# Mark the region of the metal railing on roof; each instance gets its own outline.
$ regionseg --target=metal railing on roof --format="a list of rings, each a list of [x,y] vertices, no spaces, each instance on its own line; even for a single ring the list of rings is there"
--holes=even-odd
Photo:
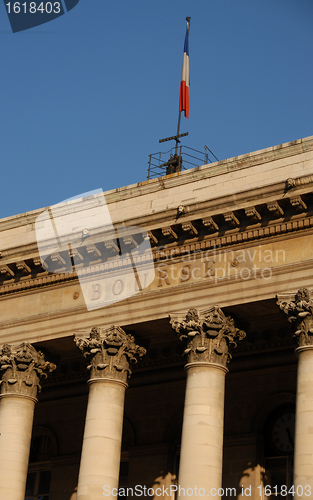
[[[188,168],[198,167],[218,160],[212,152],[207,146],[204,146],[204,152],[189,147],[182,144],[179,148],[178,155],[181,159],[181,166],[180,170],[185,170]],[[154,153],[149,155],[148,170],[148,174],[147,179],[150,179],[167,175],[167,171],[170,161],[175,157],[175,147],[174,147],[167,151]]]

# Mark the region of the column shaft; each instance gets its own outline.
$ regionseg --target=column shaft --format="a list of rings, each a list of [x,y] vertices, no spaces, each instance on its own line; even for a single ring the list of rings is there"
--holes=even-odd
[[[37,393],[41,391],[40,379],[50,373],[57,367],[53,363],[46,362],[42,352],[38,351],[30,344],[25,341],[17,345],[4,344],[0,351],[1,394],[0,405],[0,500],[24,500],[32,430],[34,411]]]
[[[277,304],[283,312],[288,318],[293,327],[294,335],[298,340],[299,346],[295,351],[299,356],[298,367],[296,409],[295,437],[294,472],[294,485],[295,491],[294,500],[300,500],[313,497],[313,301],[310,290],[301,287],[296,294],[281,294],[278,298]]]
[[[118,488],[123,421],[124,401],[126,384],[119,381],[104,379],[90,380],[90,386],[81,460],[77,496],[77,500],[102,500],[106,498],[110,500],[116,499],[116,495],[111,494],[113,488]]]
[[[293,499],[298,500],[313,496],[313,346],[304,349],[298,348],[299,355],[297,385],[296,416],[295,441],[294,474],[295,495]],[[311,495],[307,495],[310,487]]]
[[[35,399],[16,395],[7,395],[1,397],[0,407],[0,500],[24,500],[28,466],[35,402]]]
[[[81,460],[77,493],[77,500],[103,500],[103,498],[116,499],[119,477],[125,391],[127,386],[126,379],[131,374],[130,363],[145,355],[145,349],[137,345],[133,336],[125,332],[117,325],[112,325],[108,330],[94,326],[87,337],[85,332],[80,332],[83,336],[76,337],[75,342],[89,362],[88,369],[91,374],[89,395]]]
[[[196,489],[204,488],[206,497],[213,489],[214,498],[221,498],[216,494],[222,483],[223,430],[224,409],[225,376],[227,369],[218,365],[200,362],[187,366],[187,381],[183,425],[180,463],[179,474],[179,485],[181,489],[181,497],[184,498],[184,490],[189,499],[198,496]],[[190,497],[187,492],[188,487],[192,493]]]
[[[201,312],[195,309],[189,309],[186,315],[174,314],[169,317],[172,326],[187,345],[184,353],[188,358],[188,362],[185,367],[187,371],[187,381],[182,436],[181,455],[178,481],[179,485],[178,494],[180,498],[196,498],[203,496],[217,499],[221,498],[223,445],[225,375],[228,371],[227,364],[231,357],[230,348],[236,347],[236,342],[243,339],[246,334],[235,326],[234,318],[225,315],[218,305],[214,305]]]

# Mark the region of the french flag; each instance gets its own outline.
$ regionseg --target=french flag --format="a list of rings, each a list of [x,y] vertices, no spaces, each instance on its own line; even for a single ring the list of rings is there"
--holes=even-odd
[[[185,112],[185,117],[188,118],[189,116],[189,36],[190,18],[187,18],[187,26],[184,47],[184,52],[182,70],[180,89],[179,110],[180,112],[183,111]]]

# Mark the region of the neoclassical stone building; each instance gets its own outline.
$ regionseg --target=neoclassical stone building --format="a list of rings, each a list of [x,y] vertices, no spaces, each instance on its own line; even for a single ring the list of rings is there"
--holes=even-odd
[[[70,243],[64,240],[43,258],[38,239],[43,209],[0,220],[0,357],[1,379],[0,414],[0,500],[95,500],[115,498],[119,486],[119,498],[145,496],[157,498],[211,498],[262,499],[268,496],[293,499],[312,498],[313,484],[313,280],[313,137],[308,138],[104,193],[105,200],[114,228],[98,230],[79,224]],[[101,205],[98,193],[65,203],[57,209],[59,220],[82,220],[90,208]],[[49,211],[52,230],[57,234],[55,212]]]

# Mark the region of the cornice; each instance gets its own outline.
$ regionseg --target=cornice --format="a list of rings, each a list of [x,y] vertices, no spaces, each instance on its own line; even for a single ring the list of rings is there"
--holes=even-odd
[[[313,175],[307,175],[295,178],[293,188],[286,189],[287,178],[284,182],[273,183],[257,188],[247,188],[243,183],[243,189],[235,193],[222,196],[217,193],[216,197],[201,201],[197,201],[184,206],[184,216],[179,215],[179,207],[167,209],[166,211],[158,212],[141,216],[130,220],[124,219],[123,223],[127,226],[129,224],[151,229],[152,230],[158,228],[160,224],[166,221],[181,220],[187,221],[210,215],[213,216],[218,215],[223,211],[234,211],[247,208],[253,205],[263,205],[268,202],[279,200],[288,202],[290,198],[309,194],[313,192]]]
[[[313,222],[313,195],[309,192],[303,194],[290,195],[267,203],[263,200],[262,204],[248,205],[244,208],[210,215],[206,214],[206,217],[194,219],[187,215],[175,220],[171,225],[167,224],[149,231],[154,261],[158,262],[173,256],[178,257],[188,253],[193,253],[217,248],[221,250],[230,246],[245,246],[254,241],[271,239],[295,233],[312,232]],[[62,267],[54,273],[50,273],[42,267],[39,256],[33,254],[22,257],[0,258],[0,295],[16,292],[33,288],[44,287],[64,282],[77,282],[77,274],[68,272]],[[77,273],[85,275],[97,273],[116,272],[131,265],[129,258],[113,258],[106,259],[103,240],[96,243],[98,260],[91,260],[96,257],[90,255],[87,245],[80,247],[79,251],[83,258],[81,269],[77,268]],[[145,265],[145,255],[138,256],[134,255],[134,264]],[[60,262],[62,262],[62,252],[60,252]]]
[[[218,193],[216,197],[207,200],[188,204],[184,209],[184,216],[179,216],[177,207],[130,219],[126,217],[121,221],[117,220],[113,220],[114,225],[133,226],[138,226],[152,230],[158,229],[165,222],[173,223],[178,220],[187,222],[210,215],[211,216],[217,216],[223,211],[234,211],[243,210],[252,206],[261,206],[271,202],[279,200],[285,204],[291,199],[300,196],[307,196],[313,193],[313,174],[292,179],[295,184],[287,190],[286,187],[287,179],[283,182],[269,184],[258,188],[248,189],[243,186],[243,190],[233,194],[225,195],[221,197]],[[20,227],[27,224],[33,227],[38,216],[44,209],[34,211],[0,221],[0,232]],[[15,254],[28,254],[34,258],[37,254],[37,244],[34,240],[34,242],[0,251],[0,258],[14,259]],[[108,193],[104,193],[108,204],[111,202],[107,198]],[[79,205],[80,211],[83,206]]]

